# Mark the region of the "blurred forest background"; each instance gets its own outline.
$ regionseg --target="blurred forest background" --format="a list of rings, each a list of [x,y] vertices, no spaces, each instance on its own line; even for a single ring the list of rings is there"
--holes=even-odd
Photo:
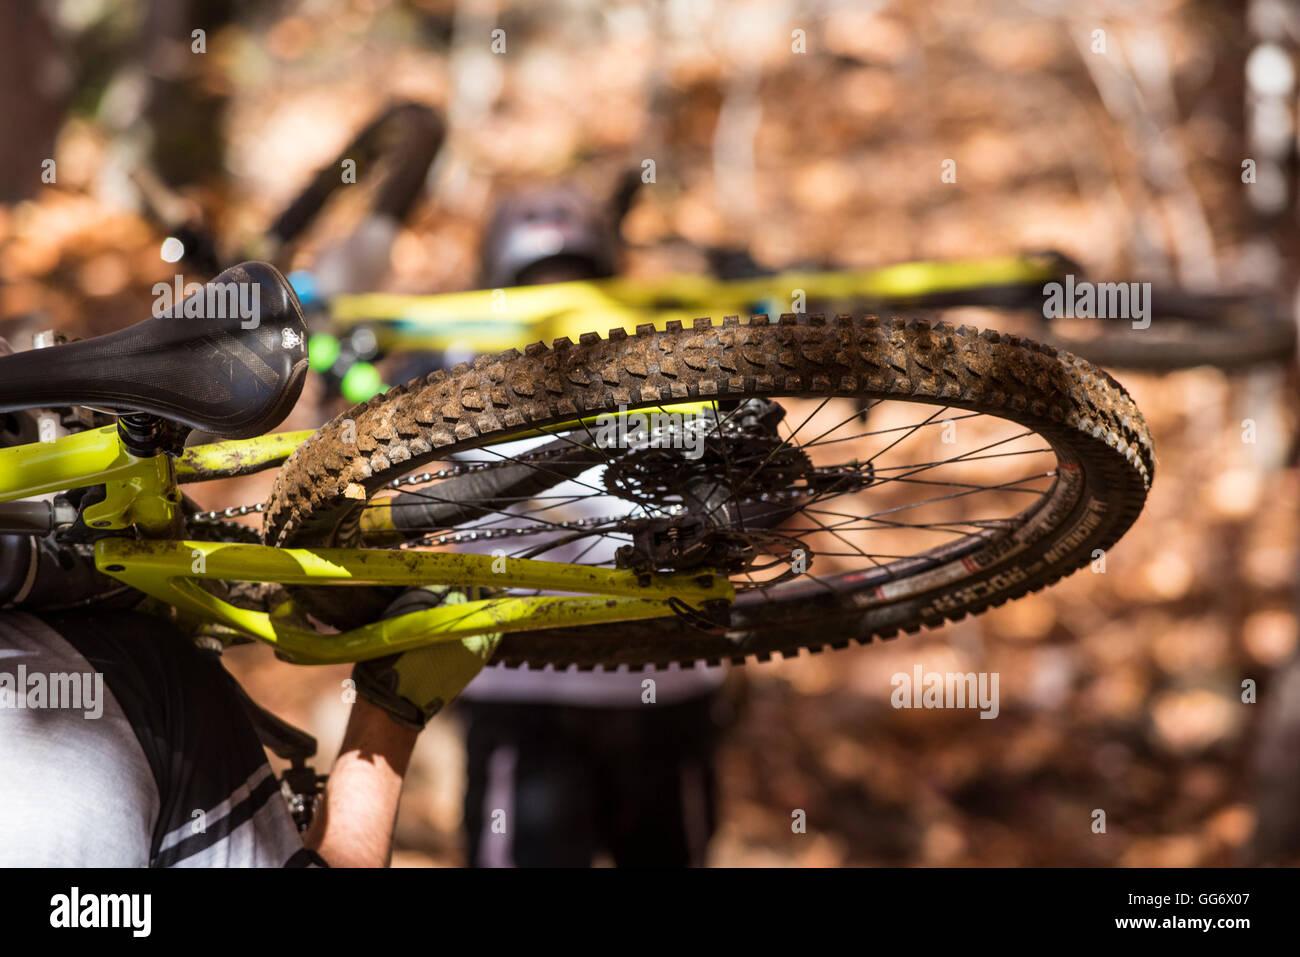
[[[496,0],[0,1],[0,334],[15,342],[44,327],[82,336],[119,328],[149,315],[152,285],[175,272],[158,254],[165,234],[145,212],[132,171],[143,164],[227,236],[252,236],[367,119],[397,97],[444,110],[450,134],[423,201],[396,240],[384,289],[437,292],[474,284],[480,231],[495,199],[514,187],[571,178],[604,195],[622,171],[653,158],[656,170],[623,226],[633,275],[706,270],[699,247],[737,245],[769,268],[813,262],[847,266],[1057,248],[1096,277],[1178,282],[1195,290],[1248,283],[1292,294],[1297,276],[1293,71],[1300,19],[1294,2],[966,0],[834,2]],[[1203,865],[1300,861],[1300,680],[1295,602],[1298,486],[1294,372],[1270,366],[1231,376],[1207,367],[1157,376],[1118,373],[1149,420],[1159,460],[1153,493],[1139,522],[1108,557],[1104,575],[1081,571],[1057,586],[961,624],[865,648],[732,669],[726,689],[731,722],[721,753],[722,823],[709,854],[713,865]],[[423,734],[400,816],[398,864],[459,864],[463,748],[453,713]],[[323,764],[336,750],[348,712],[339,693],[347,668],[297,669],[250,645],[227,653],[227,662],[257,700],[319,735]],[[970,711],[893,710],[889,676],[919,664],[929,671],[998,671],[1002,714],[992,722]],[[208,492],[212,505],[258,501],[270,481],[262,476]],[[320,422],[310,390],[287,428]],[[952,321],[997,327],[998,312],[968,309]],[[1268,112],[1258,92],[1281,89],[1284,110]],[[1258,704],[1242,703],[1242,680],[1258,682]],[[1244,158],[1257,159],[1258,181],[1242,183]],[[206,30],[206,53],[192,54],[192,29]],[[791,832],[793,810],[807,812],[807,834]],[[490,32],[505,29],[506,53],[492,53]],[[956,160],[956,183],[941,182],[943,160]],[[44,160],[56,161],[56,183],[41,183]],[[1093,809],[1106,811],[1106,833],[1093,833]],[[1256,423],[1256,442],[1242,442],[1244,419]]]

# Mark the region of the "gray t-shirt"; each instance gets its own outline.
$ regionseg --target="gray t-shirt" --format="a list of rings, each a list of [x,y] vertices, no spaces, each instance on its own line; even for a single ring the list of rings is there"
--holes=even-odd
[[[0,866],[298,866],[324,863],[304,847],[231,678],[214,653],[202,651],[158,619],[126,612],[98,611],[43,620],[20,612],[0,612]]]

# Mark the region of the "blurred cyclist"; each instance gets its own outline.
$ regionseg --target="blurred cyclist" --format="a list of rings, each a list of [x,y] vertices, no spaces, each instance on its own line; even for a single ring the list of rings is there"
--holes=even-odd
[[[719,727],[716,714],[723,670],[703,668],[657,672],[562,672],[494,667],[485,669],[462,693],[458,706],[467,723],[468,779],[464,818],[470,863],[474,866],[590,866],[598,853],[608,854],[617,866],[685,866],[702,864],[715,824],[716,789],[713,762]],[[631,194],[624,187],[609,210],[570,188],[552,188],[509,197],[496,210],[485,236],[482,257],[484,286],[491,288],[608,277],[615,272],[619,246],[617,226]],[[643,682],[648,677],[655,679],[654,703],[643,702]],[[547,561],[577,560],[557,549],[547,554]],[[589,550],[584,561],[602,560]]]

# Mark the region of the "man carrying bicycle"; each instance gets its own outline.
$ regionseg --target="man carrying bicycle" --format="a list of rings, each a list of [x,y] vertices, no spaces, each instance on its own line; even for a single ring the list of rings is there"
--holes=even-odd
[[[464,822],[471,866],[590,866],[598,853],[607,853],[618,866],[701,866],[717,820],[713,759],[719,728],[721,669],[693,668],[655,672],[557,672],[488,668],[468,687],[458,706],[467,723],[467,787]],[[545,189],[508,198],[497,210],[487,230],[483,253],[484,283],[488,288],[607,277],[615,271],[618,218],[629,196],[616,196],[612,215],[571,189]],[[571,556],[557,549],[547,555],[553,561],[572,560],[580,548]],[[492,826],[503,811],[508,825],[504,833]],[[648,699],[644,681],[651,676],[655,693]]]
[[[357,693],[344,739],[310,829],[300,837],[243,703],[243,696],[213,649],[199,646],[162,619],[101,605],[93,610],[0,611],[0,782],[0,866],[384,866],[389,862],[400,791],[420,728],[475,675],[494,650],[498,636],[433,646],[356,665],[353,674]],[[0,561],[0,604],[18,602],[31,593],[40,573],[37,549],[29,565]],[[31,538],[0,535],[0,555],[27,554]],[[421,591],[417,598],[424,605],[446,597]]]

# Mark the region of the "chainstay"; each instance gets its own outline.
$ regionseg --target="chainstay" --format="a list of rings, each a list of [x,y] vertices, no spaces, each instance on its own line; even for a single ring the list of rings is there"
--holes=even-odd
[[[463,544],[491,539],[518,537],[562,530],[574,531],[614,524],[625,519],[625,515],[612,515],[515,528],[467,530],[457,533],[433,533],[388,547],[409,548]],[[559,457],[569,451],[564,448],[537,450],[497,461],[464,463],[459,466],[400,477],[387,483],[383,488],[398,489],[519,464]],[[240,532],[252,532],[249,527],[230,520],[265,512],[265,501],[200,512],[188,517],[187,523],[210,528],[226,528],[240,540],[248,540]],[[775,497],[790,497],[791,493],[770,493],[760,499],[744,498],[737,500],[739,504],[771,500]],[[669,432],[671,428],[648,430],[647,441],[652,442]],[[733,437],[740,431],[732,423],[721,430],[724,439]],[[663,509],[665,514],[674,514],[682,509],[679,505]]]

